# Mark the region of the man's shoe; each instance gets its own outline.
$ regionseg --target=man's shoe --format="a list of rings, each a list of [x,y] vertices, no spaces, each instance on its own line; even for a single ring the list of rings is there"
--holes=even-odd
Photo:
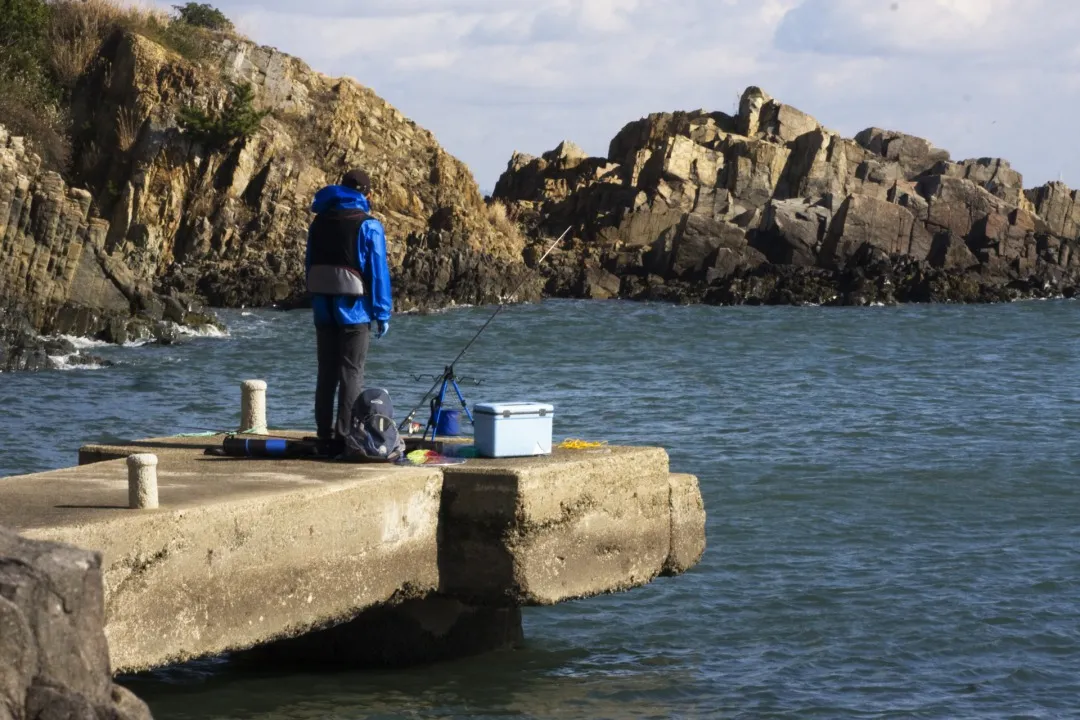
[[[316,443],[317,454],[322,457],[332,458],[344,452],[345,446],[344,440],[340,438],[319,438]]]

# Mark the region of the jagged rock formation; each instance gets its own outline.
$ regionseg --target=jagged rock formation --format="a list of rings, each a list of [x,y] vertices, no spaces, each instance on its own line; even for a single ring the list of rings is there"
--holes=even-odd
[[[847,140],[802,112],[752,87],[742,95],[738,116],[702,112],[656,114],[629,124],[612,140],[607,158],[592,158],[568,142],[539,158],[516,153],[493,193],[539,235],[552,235],[572,226],[575,240],[549,277],[548,293],[602,298],[615,296],[723,303],[795,303],[858,304],[911,301],[988,301],[1075,293],[1080,270],[1076,253],[1080,219],[1073,192],[1058,183],[1024,192],[1021,175],[997,158],[951,162],[948,153],[919,138],[872,127]]]
[[[108,646],[104,630],[104,598],[100,554],[53,543],[30,541],[0,527],[0,720],[66,720],[70,718],[97,718],[101,720],[151,720],[147,706],[127,690],[112,683]]]
[[[209,56],[197,65],[139,35],[119,30],[104,43],[98,60],[78,86],[73,108],[77,126],[85,129],[75,142],[76,165],[111,224],[104,242],[108,252],[125,257],[137,277],[157,278],[159,287],[198,293],[217,306],[292,304],[302,298],[303,259],[311,198],[322,185],[335,182],[351,167],[363,166],[373,174],[373,208],[387,228],[398,310],[491,301],[508,291],[521,267],[522,238],[508,223],[501,227],[492,219],[468,168],[440,148],[433,135],[406,118],[370,90],[349,79],[329,79],[286,54],[233,37],[209,47]],[[177,127],[177,111],[184,106],[219,109],[228,103],[231,85],[250,83],[258,110],[270,111],[255,136],[220,150],[210,148]]]

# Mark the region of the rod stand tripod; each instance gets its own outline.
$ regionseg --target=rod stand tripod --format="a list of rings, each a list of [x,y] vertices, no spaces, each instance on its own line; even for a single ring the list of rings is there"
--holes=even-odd
[[[443,407],[448,389],[454,390],[470,422],[475,422],[460,389],[458,381],[463,379],[457,377],[454,370],[456,363],[462,359],[487,328],[507,306],[508,300],[504,300],[469,341],[453,361],[445,367],[444,373],[440,376],[414,376],[415,381],[425,377],[434,377],[435,383],[419,402],[398,426],[399,432],[404,432],[407,427],[410,431],[414,427],[413,419],[435,391],[439,390],[438,394],[431,402],[431,414],[423,436],[426,440],[430,430],[431,441],[434,442],[438,433],[438,426],[442,417]],[[571,226],[552,244],[534,265],[538,268],[544,261],[569,234],[573,228]],[[530,276],[523,276],[507,298],[514,298]]]
[[[452,389],[457,397],[470,422],[474,422],[473,416],[460,388],[453,364],[445,368],[444,373],[441,378],[441,384],[438,394],[431,399],[431,413],[424,434],[425,440],[430,433],[431,442],[435,442],[443,412],[443,408],[448,390]]]

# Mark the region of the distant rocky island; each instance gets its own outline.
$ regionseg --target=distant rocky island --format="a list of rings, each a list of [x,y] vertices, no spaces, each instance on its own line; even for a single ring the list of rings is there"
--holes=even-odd
[[[536,238],[573,227],[573,248],[561,255],[545,289],[548,295],[571,297],[612,297],[718,304],[785,304],[862,305],[913,302],[993,302],[1076,295],[1080,274],[1080,215],[1076,192],[1058,182],[1025,191],[1021,175],[1002,159],[984,158],[955,162],[925,139],[872,127],[847,140],[802,111],[777,101],[757,87],[744,91],[737,116],[703,111],[654,114],[625,126],[611,142],[607,158],[592,158],[568,141],[539,158],[516,153],[493,193]]]
[[[225,19],[124,10],[100,0],[17,1],[48,8],[37,25],[16,35],[19,43],[41,36],[19,61],[51,84],[42,105],[26,87],[0,87],[0,213],[5,229],[0,245],[0,370],[48,368],[50,354],[41,336],[83,335],[111,342],[172,337],[176,325],[214,324],[211,307],[301,307],[303,251],[312,193],[354,165],[368,167],[375,177],[376,210],[388,227],[397,306],[401,311],[498,302],[529,276],[518,297],[618,298],[721,304],[866,304],[909,302],[990,302],[1076,294],[1080,216],[1074,191],[1057,182],[1025,191],[1020,175],[1000,159],[954,160],[924,139],[873,128],[848,140],[754,87],[744,93],[737,116],[700,111],[655,114],[629,124],[614,137],[606,158],[592,158],[568,141],[540,158],[515,153],[491,198],[484,198],[467,166],[444,151],[432,136],[356,81],[325,77],[295,58],[239,37]],[[573,232],[554,257],[532,274],[542,247],[569,227]]]

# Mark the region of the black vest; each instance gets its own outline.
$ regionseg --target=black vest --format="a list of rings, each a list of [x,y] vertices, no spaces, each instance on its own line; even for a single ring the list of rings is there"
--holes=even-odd
[[[359,262],[357,246],[362,224],[372,216],[358,210],[331,210],[316,216],[309,232],[309,255],[310,265],[307,275],[307,290],[313,294],[363,296],[365,290]]]

